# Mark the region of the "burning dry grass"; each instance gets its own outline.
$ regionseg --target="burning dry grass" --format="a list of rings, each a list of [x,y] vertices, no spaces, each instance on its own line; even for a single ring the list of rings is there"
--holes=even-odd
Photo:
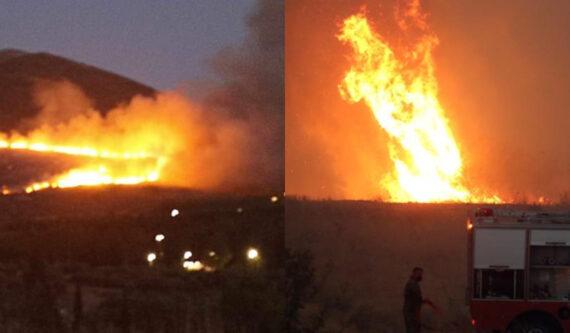
[[[514,12],[511,6],[493,6],[479,2],[435,2],[415,0],[401,1],[337,1],[316,0],[311,2],[293,1],[285,8],[291,24],[287,24],[287,147],[287,172],[287,194],[316,198],[373,199],[382,196],[383,200],[404,201],[425,201],[421,197],[444,196],[449,188],[466,190],[476,197],[492,197],[496,194],[505,202],[539,202],[541,197],[555,201],[560,194],[568,191],[568,146],[563,135],[570,119],[567,115],[568,94],[562,92],[568,76],[551,74],[564,71],[569,48],[562,42],[567,21],[559,5],[534,6],[530,3],[521,3]],[[433,193],[430,179],[441,172],[449,182],[442,182]],[[410,193],[400,185],[406,185],[419,192],[418,199],[397,199]],[[548,25],[524,24],[522,17],[534,17]],[[343,87],[344,101],[338,90],[339,82]],[[459,191],[459,199],[463,200],[465,191]],[[461,170],[459,178],[453,175],[456,170]],[[393,186],[386,186],[387,175]],[[554,21],[551,13],[559,15]]]
[[[95,107],[102,104],[100,100],[90,100],[87,96],[97,96],[101,94],[87,94],[72,82],[84,82],[65,73],[47,77],[52,79],[36,82],[35,92],[28,94],[41,111],[34,117],[22,120],[18,129],[0,134],[0,150],[9,150],[64,155],[76,160],[74,167],[55,175],[38,174],[33,181],[18,188],[3,188],[4,193],[19,191],[31,192],[43,189],[93,185],[153,183],[212,190],[262,192],[283,192],[283,3],[279,1],[265,1],[259,0],[246,21],[249,32],[241,45],[226,48],[210,61],[219,79],[205,89],[205,93],[199,103],[189,99],[185,93],[175,92],[155,93],[153,97],[135,96],[127,103],[116,106],[109,110]],[[108,88],[105,79],[80,86],[86,89]],[[34,79],[42,76],[43,70],[37,70],[30,75]],[[61,78],[71,81],[52,81]]]
[[[134,184],[148,182],[198,188],[213,188],[235,177],[234,172],[241,171],[240,167],[248,156],[246,145],[248,133],[245,125],[236,120],[231,121],[221,116],[208,115],[198,106],[193,104],[181,94],[170,92],[162,93],[155,97],[135,97],[129,104],[116,107],[105,115],[94,109],[91,102],[78,87],[67,81],[59,82],[43,82],[37,87],[36,98],[42,110],[37,117],[25,121],[26,127],[31,128],[25,133],[14,132],[0,135],[0,149],[62,154],[80,158],[79,165],[70,170],[47,179],[39,179],[25,187],[26,193],[48,187],[71,187],[85,185],[118,184]]]

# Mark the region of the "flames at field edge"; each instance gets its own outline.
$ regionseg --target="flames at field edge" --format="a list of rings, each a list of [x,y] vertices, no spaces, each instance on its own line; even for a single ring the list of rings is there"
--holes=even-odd
[[[85,158],[89,161],[78,167],[67,171],[48,180],[31,183],[20,189],[12,189],[3,185],[1,194],[7,195],[16,192],[24,192],[29,193],[49,188],[67,188],[81,186],[114,185],[130,185],[155,182],[160,179],[161,172],[168,159],[164,156],[154,156],[145,152],[119,152],[98,149],[93,147],[81,147],[49,144],[44,142],[36,142],[23,139],[17,139],[13,141],[6,139],[0,139],[0,150],[27,151],[58,154]],[[119,170],[110,166],[109,161],[117,161],[128,165]]]

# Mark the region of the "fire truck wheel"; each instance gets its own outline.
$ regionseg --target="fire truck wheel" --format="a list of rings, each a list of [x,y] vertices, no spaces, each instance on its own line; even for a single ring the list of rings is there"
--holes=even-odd
[[[556,320],[545,314],[533,314],[520,317],[514,320],[509,326],[508,333],[563,333],[562,329]]]

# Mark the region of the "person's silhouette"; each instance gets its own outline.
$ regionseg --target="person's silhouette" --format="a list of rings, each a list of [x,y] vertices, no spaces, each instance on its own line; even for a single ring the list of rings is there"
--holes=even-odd
[[[422,304],[427,304],[435,309],[435,305],[428,299],[422,298],[422,292],[419,283],[423,278],[423,269],[419,267],[416,267],[412,270],[412,274],[405,286],[404,295],[404,305],[403,309],[406,331],[408,333],[416,333],[421,331],[421,318],[420,313]]]

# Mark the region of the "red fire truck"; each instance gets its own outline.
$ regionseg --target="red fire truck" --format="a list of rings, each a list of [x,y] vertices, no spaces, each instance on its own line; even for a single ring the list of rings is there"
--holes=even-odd
[[[500,332],[557,333],[570,332],[570,214],[523,211],[511,209],[491,208],[480,208],[467,221],[468,237],[468,298],[470,305],[472,324],[477,332]]]

